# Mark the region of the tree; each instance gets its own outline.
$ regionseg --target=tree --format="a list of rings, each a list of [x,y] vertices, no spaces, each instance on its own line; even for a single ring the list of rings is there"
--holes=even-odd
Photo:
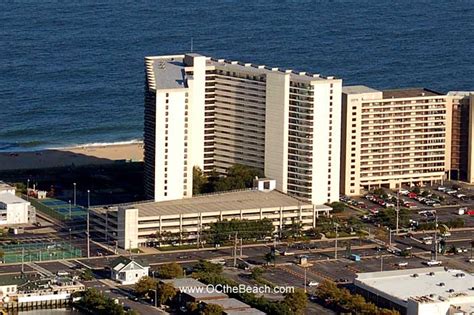
[[[257,268],[253,268],[251,272],[251,277],[255,280],[259,279],[262,276],[264,272],[262,268],[256,267]]]
[[[182,267],[178,264],[174,262],[172,263],[164,264],[159,267],[158,270],[159,278],[166,279],[171,279],[181,277],[183,276],[183,271]]]
[[[212,304],[206,304],[200,313],[200,314],[205,315],[219,315],[223,314],[224,310],[220,305]]]
[[[293,312],[293,314],[303,314],[306,308],[307,302],[307,297],[305,292],[301,289],[297,288],[291,293],[285,294],[284,301],[285,304],[289,306],[289,307]]]
[[[194,272],[202,273],[221,274],[223,270],[223,269],[222,265],[212,263],[204,260],[200,260],[193,268]]]
[[[345,204],[341,202],[335,202],[337,201],[330,203],[330,207],[334,210],[332,210],[332,213],[338,213],[343,212],[345,208]]]
[[[93,279],[93,274],[91,270],[87,268],[88,269],[85,269],[81,275],[81,279],[85,281],[89,281]]]
[[[150,291],[155,290],[157,286],[157,281],[154,279],[148,276],[144,276],[136,283],[134,289],[137,295],[141,296],[142,297],[148,297]]]
[[[266,253],[264,257],[265,261],[268,263],[266,264],[274,263],[274,265],[276,260],[275,253],[274,251],[273,251]]]
[[[204,188],[208,182],[207,178],[204,175],[204,174],[200,168],[194,165],[193,170],[193,195],[195,195],[200,194],[204,192]]]
[[[164,304],[175,297],[177,293],[173,286],[170,285],[166,283],[160,283],[157,288],[157,292],[158,302],[160,305]]]

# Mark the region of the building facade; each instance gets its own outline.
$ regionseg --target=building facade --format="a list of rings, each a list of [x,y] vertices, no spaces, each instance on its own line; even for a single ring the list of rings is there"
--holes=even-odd
[[[341,192],[347,195],[358,195],[367,190],[378,187],[397,188],[400,184],[407,185],[417,185],[441,183],[445,177],[445,172],[450,169],[451,157],[451,114],[449,96],[426,89],[407,89],[380,91],[364,86],[348,86],[343,88],[342,99]]]
[[[316,226],[317,218],[321,215],[329,215],[331,208],[327,206],[319,206],[304,202],[275,190],[270,191],[242,190],[242,191],[204,195],[180,200],[157,202],[147,202],[125,205],[109,206],[101,208],[91,208],[91,232],[94,238],[127,249],[148,246],[148,244],[168,245],[176,243],[188,244],[193,243],[202,243],[200,236],[211,224],[219,221],[236,219],[241,220],[256,220],[267,219],[271,220],[275,228],[275,233],[280,233],[296,222],[301,223],[302,230],[306,230]]]
[[[472,288],[474,277],[470,274],[461,270],[453,270],[443,267],[432,267],[367,273],[359,273],[354,281],[355,291],[381,307],[397,310],[401,315],[469,315],[474,313],[474,292]]]
[[[30,212],[34,213],[34,209],[29,202],[18,197],[13,194],[9,193],[0,193],[0,225],[6,225],[25,224],[29,223],[30,219]]]
[[[231,165],[241,164],[259,169],[268,177],[276,179],[278,190],[317,204],[339,200],[340,117],[342,80],[318,75],[220,59],[214,59],[196,54],[172,56],[147,57],[145,61],[146,74],[145,93],[145,181],[147,197],[156,201],[172,200],[192,197],[192,185],[193,167],[200,167],[206,174],[214,170],[223,175]]]
[[[474,122],[474,113],[473,109],[474,103],[474,92],[456,92],[448,92],[452,115],[451,144],[451,162],[448,177],[448,179],[465,181],[470,183],[474,183],[474,153],[472,152],[474,133],[472,126]]]

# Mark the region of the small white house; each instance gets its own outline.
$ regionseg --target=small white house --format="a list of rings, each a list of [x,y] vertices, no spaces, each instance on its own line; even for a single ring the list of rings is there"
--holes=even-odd
[[[144,276],[148,276],[149,272],[149,266],[141,261],[134,260],[124,257],[120,257],[112,262],[111,267],[111,279],[121,283],[123,285],[127,285],[134,284]]]
[[[9,193],[0,193],[0,225],[11,224],[24,224],[28,223],[29,213],[29,209],[31,206],[30,202],[29,202],[14,195]]]

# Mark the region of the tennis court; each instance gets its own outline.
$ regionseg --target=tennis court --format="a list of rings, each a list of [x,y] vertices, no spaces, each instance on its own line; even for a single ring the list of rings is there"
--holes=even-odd
[[[45,199],[37,199],[31,198],[32,204],[39,210],[50,216],[63,221],[81,221],[85,220],[87,213],[87,209],[83,207],[76,205],[77,206],[72,205],[67,202],[61,200],[49,198]]]
[[[33,262],[62,259],[77,258],[82,256],[81,250],[66,242],[58,241],[53,242],[36,242],[17,244],[0,245],[0,249],[3,253],[3,263]]]

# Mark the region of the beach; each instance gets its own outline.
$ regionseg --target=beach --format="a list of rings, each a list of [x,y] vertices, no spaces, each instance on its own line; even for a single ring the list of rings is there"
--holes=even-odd
[[[136,162],[143,161],[143,142],[133,142],[135,143],[115,144],[97,144],[63,148],[51,149],[27,152],[4,152],[0,153],[0,171],[8,170],[31,169],[38,169],[58,167],[94,165],[115,163],[118,161],[123,161]]]

